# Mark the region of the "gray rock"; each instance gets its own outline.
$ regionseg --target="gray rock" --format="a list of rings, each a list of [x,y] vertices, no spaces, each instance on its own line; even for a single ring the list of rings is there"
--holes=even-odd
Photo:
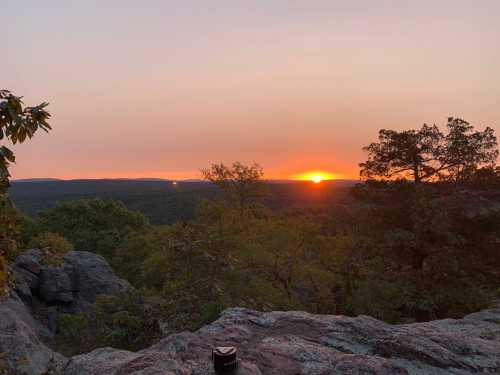
[[[40,261],[42,254],[40,250],[36,249],[31,249],[18,256],[14,261],[14,265],[19,268],[24,269],[30,272],[35,275],[39,275],[41,268]]]
[[[151,375],[189,374],[189,367],[174,359],[167,353],[156,352],[146,353],[136,353],[108,348],[101,348],[93,351],[89,354],[72,357],[65,370],[64,375],[79,375],[83,374],[90,375],[99,375],[103,374],[110,375],[126,374]]]
[[[0,301],[0,353],[3,353],[0,362],[1,365],[8,369],[8,374],[37,375],[43,374],[51,367],[61,369],[66,360],[63,356],[52,351],[42,343],[37,334],[37,326],[28,309],[16,294],[13,292],[11,296]]]
[[[15,260],[12,269],[14,276],[16,290],[19,295],[28,305],[32,305],[33,298],[38,298],[42,303],[57,305],[60,311],[68,313],[77,313],[85,310],[94,303],[98,294],[114,295],[131,289],[130,283],[117,277],[104,258],[94,253],[74,251],[68,253],[64,256],[63,263],[59,266],[50,266],[41,264],[41,252],[35,249],[26,251]]]
[[[51,306],[47,308],[47,327],[51,333],[55,334],[57,329],[58,312],[56,306]]]
[[[131,285],[126,281],[117,277],[108,263],[103,257],[94,253],[81,251],[73,251],[67,253],[64,257],[64,264],[71,267],[74,272],[72,289],[75,295],[75,307],[79,310],[83,310],[87,306],[94,303],[98,294],[112,295],[121,293],[131,289]]]
[[[39,279],[40,279],[40,284],[38,292],[39,297],[45,302],[49,303],[60,302],[68,303],[73,301],[74,281],[73,273],[75,272],[72,266],[64,265],[60,267],[48,266],[41,268]]]
[[[30,305],[32,304],[33,292],[34,291],[38,290],[39,284],[39,277],[35,274],[25,269],[14,266],[11,270],[14,276],[14,287],[17,293],[23,300],[26,304]]]
[[[50,350],[44,343],[51,340],[57,328],[57,319],[58,311],[71,312],[75,313],[83,310],[95,301],[96,296],[100,294],[112,294],[126,291],[131,287],[127,282],[116,277],[104,259],[96,254],[84,252],[71,252],[67,254],[62,265],[58,267],[40,264],[41,254],[40,250],[29,250],[18,257],[11,267],[14,278],[14,288],[8,298],[0,299],[0,374],[5,367],[8,374],[35,375],[47,374],[49,370],[62,372],[62,367],[67,361],[63,356]]]
[[[500,308],[482,311],[458,320],[449,319],[424,323],[404,325],[390,325],[366,316],[355,317],[316,315],[300,312],[276,312],[262,313],[245,309],[237,308],[224,311],[219,320],[193,333],[186,332],[168,336],[150,348],[135,353],[107,348],[98,350],[72,358],[64,374],[68,375],[99,374],[213,374],[208,357],[213,346],[224,345],[234,345],[238,347],[241,362],[238,374],[320,375],[325,374],[350,374],[399,375],[500,373]]]

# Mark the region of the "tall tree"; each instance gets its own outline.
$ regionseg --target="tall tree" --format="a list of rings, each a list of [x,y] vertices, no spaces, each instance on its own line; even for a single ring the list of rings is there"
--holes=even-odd
[[[261,166],[255,163],[248,166],[238,162],[234,162],[230,167],[223,164],[212,164],[210,168],[200,170],[204,178],[220,187],[232,203],[242,212],[252,204],[262,195],[264,187],[263,180],[263,171]]]
[[[449,118],[447,123],[448,133],[445,138],[444,143],[443,152],[439,159],[441,164],[439,169],[442,179],[446,179],[454,181],[462,181],[468,178],[472,175],[481,167],[493,167],[498,156],[497,141],[493,128],[486,127],[484,131],[474,131],[474,127],[464,120],[457,118]]]
[[[390,178],[411,176],[416,183],[429,178],[434,175],[435,171],[434,165],[437,160],[438,151],[443,139],[443,135],[435,125],[431,126],[424,124],[420,130],[406,130],[401,132],[383,129],[379,131],[379,142],[371,143],[369,146],[362,148],[369,153],[367,162],[360,163],[360,173],[362,177],[371,178],[375,177]]]
[[[424,124],[420,130],[395,131],[382,129],[379,133],[379,142],[372,143],[363,149],[368,152],[368,160],[360,165],[360,176],[367,178],[411,178],[416,183],[428,180],[441,180],[464,181],[482,167],[493,167],[498,156],[497,141],[493,129],[488,127],[483,131],[475,131],[473,126],[464,120],[449,117],[447,127],[448,133],[444,136],[436,125],[430,126]]]

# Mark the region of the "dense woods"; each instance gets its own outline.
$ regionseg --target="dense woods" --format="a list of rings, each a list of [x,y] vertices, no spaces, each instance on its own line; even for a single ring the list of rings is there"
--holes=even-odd
[[[157,337],[159,322],[168,322],[167,331],[194,329],[217,318],[221,310],[235,305],[262,310],[304,310],[316,313],[356,315],[365,314],[390,322],[409,322],[461,316],[488,306],[499,296],[500,274],[500,169],[496,166],[497,146],[493,130],[476,131],[467,121],[449,118],[446,136],[436,126],[400,132],[381,129],[379,141],[368,146],[368,160],[361,164],[361,176],[369,178],[351,189],[344,204],[276,210],[269,196],[270,185],[264,182],[260,165],[214,164],[202,170],[203,176],[217,187],[217,192],[200,200],[194,217],[168,225],[155,225],[143,214],[130,210],[120,201],[93,198],[64,202],[31,218],[18,211],[8,199],[8,164],[14,160],[11,150],[1,147],[0,170],[3,184],[0,220],[0,282],[3,293],[8,293],[9,278],[8,264],[23,249],[38,247],[46,252],[46,263],[57,265],[61,255],[72,249],[96,252],[107,259],[119,275],[132,283],[136,290],[133,295],[100,299],[91,312],[76,316],[62,316],[58,340],[67,353],[107,345],[136,349],[148,344]],[[37,129],[49,129],[45,104],[23,110],[21,99],[1,90],[1,134],[15,143],[31,138]]]

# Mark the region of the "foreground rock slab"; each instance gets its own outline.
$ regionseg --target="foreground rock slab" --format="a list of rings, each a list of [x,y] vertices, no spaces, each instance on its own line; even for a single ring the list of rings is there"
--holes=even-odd
[[[262,313],[245,309],[237,308],[224,311],[220,319],[194,333],[185,332],[168,336],[152,347],[136,353],[108,348],[99,349],[70,359],[63,375],[121,375],[126,374],[157,375],[176,374],[191,375],[212,374],[209,357],[211,346],[233,345],[238,347],[241,362],[238,374],[322,375],[327,374],[493,374],[500,373],[500,308],[487,310],[469,315],[459,320],[450,319],[407,325],[390,325],[366,316],[355,317],[316,315],[300,312],[276,312]]]

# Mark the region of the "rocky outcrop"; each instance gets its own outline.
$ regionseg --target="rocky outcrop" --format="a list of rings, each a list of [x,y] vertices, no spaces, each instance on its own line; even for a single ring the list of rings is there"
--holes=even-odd
[[[239,374],[305,374],[309,375],[332,374],[451,374],[500,373],[500,308],[482,311],[458,320],[451,319],[407,325],[390,325],[366,316],[355,317],[314,315],[302,312],[274,312],[264,313],[238,308],[225,311],[219,320],[193,333],[182,333],[168,336],[152,347],[136,353],[108,348],[98,349],[89,353],[73,357],[66,367],[64,375],[133,374],[155,375],[174,374],[196,375],[211,374],[209,357],[211,346],[233,345],[238,347],[241,360]]]
[[[210,359],[211,348],[215,346],[237,346],[240,360],[239,375],[284,375],[363,374],[434,375],[500,374],[500,307],[475,313],[458,320],[452,319],[402,325],[391,325],[367,316],[350,317],[342,316],[315,315],[303,312],[260,312],[239,308],[230,309],[223,312],[220,319],[195,332],[185,332],[167,336],[151,347],[138,352],[103,348],[67,359],[46,347],[43,339],[50,334],[51,316],[56,316],[58,311],[80,311],[93,302],[99,293],[110,294],[121,292],[129,288],[129,284],[115,277],[110,267],[102,258],[92,253],[76,252],[68,253],[59,267],[40,264],[40,252],[30,251],[18,258],[13,266],[16,277],[16,289],[9,298],[0,301],[0,375],[3,368],[8,368],[7,374],[38,375],[52,374],[65,375],[193,375],[212,374]],[[46,320],[33,319],[33,313],[39,303],[46,305]]]
[[[60,372],[67,360],[61,355],[52,351],[47,345],[57,328],[57,312],[76,313],[84,310],[95,301],[98,294],[115,294],[123,292],[131,288],[127,282],[115,276],[110,266],[101,256],[88,252],[69,252],[64,256],[62,264],[58,266],[43,265],[42,252],[38,250],[30,250],[17,257],[12,266],[14,288],[8,297],[0,300],[0,374],[42,375],[51,370]]]
[[[15,282],[15,290],[27,305],[33,305],[34,299],[51,306],[56,306],[59,311],[71,313],[77,313],[83,311],[90,305],[94,303],[98,294],[118,294],[131,288],[128,282],[115,276],[112,269],[104,258],[94,253],[81,251],[72,251],[65,254],[62,264],[55,266],[42,264],[42,252],[36,249],[25,252],[15,260],[12,268]]]

